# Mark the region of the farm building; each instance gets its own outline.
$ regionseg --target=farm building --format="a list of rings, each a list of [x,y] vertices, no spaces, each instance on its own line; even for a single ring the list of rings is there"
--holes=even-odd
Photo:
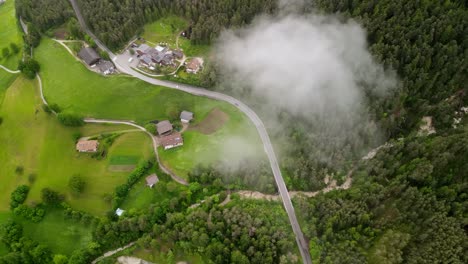
[[[178,59],[182,59],[184,55],[182,51],[180,50],[174,50],[173,53],[174,57]]]
[[[125,211],[125,210],[118,208],[117,208],[115,212],[115,213],[117,216],[121,216]]]
[[[180,119],[182,123],[189,123],[193,118],[193,113],[188,111],[182,111],[180,115]]]
[[[184,145],[183,144],[183,139],[181,134],[177,132],[171,134],[160,138],[160,143],[163,147],[165,151],[166,150],[180,146]]]
[[[151,47],[145,44],[141,44],[141,45],[134,49],[136,53],[140,56],[147,53],[150,49],[152,49]]]
[[[76,146],[76,150],[80,152],[97,152],[99,144],[98,140],[81,140],[77,142]]]
[[[83,47],[78,54],[79,57],[87,64],[91,66],[92,65],[96,63],[100,60],[100,57],[94,49],[90,47]]]
[[[159,180],[156,174],[152,174],[145,178],[146,182],[146,185],[151,188],[156,184]]]
[[[97,65],[101,73],[105,74],[103,75],[108,75],[114,73],[115,69],[114,64],[112,62],[104,60],[101,60]]]
[[[202,61],[198,58],[194,58],[189,62],[188,62],[185,64],[186,68],[186,72],[190,73],[197,74],[200,69],[201,69],[202,65]]]
[[[158,122],[156,126],[158,134],[161,135],[166,135],[171,133],[173,129],[173,128],[172,124],[167,120],[163,120],[165,121]]]

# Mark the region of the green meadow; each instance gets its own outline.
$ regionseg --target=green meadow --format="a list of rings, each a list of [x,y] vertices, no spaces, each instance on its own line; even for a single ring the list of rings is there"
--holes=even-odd
[[[39,202],[42,188],[48,187],[65,194],[67,200],[73,208],[89,212],[98,215],[104,214],[111,206],[103,200],[104,194],[113,192],[116,186],[125,182],[129,171],[114,172],[109,170],[110,159],[123,153],[137,157],[133,160],[137,162],[152,155],[150,146],[152,140],[143,133],[124,134],[117,139],[108,151],[107,157],[101,160],[93,159],[90,154],[76,152],[73,135],[79,131],[83,136],[128,129],[128,126],[98,125],[91,124],[78,128],[65,127],[58,123],[55,117],[42,111],[36,80],[31,81],[20,77],[7,89],[0,111],[0,116],[4,117],[0,128],[0,166],[2,170],[2,183],[0,187],[0,211],[7,211],[9,207],[10,194],[19,184],[27,184],[31,186],[31,190],[28,196],[27,203]],[[86,182],[86,187],[83,193],[77,197],[70,194],[68,183],[69,178],[76,174],[82,176]]]
[[[2,53],[0,53],[0,64],[5,66],[11,69],[17,69],[18,62],[21,58],[22,54],[22,45],[23,47],[22,33],[20,27],[17,23],[15,15],[15,4],[13,0],[7,0],[4,4],[0,5],[0,52],[5,48],[10,49],[11,55],[6,58],[3,57]],[[18,54],[13,54],[10,48],[10,43],[14,43],[18,46],[20,50]]]
[[[90,71],[79,62],[74,59],[62,46],[50,39],[44,39],[36,52],[36,58],[41,62],[41,73],[44,84],[44,91],[46,99],[51,103],[57,103],[64,111],[78,113],[88,117],[133,120],[141,124],[154,120],[161,120],[168,119],[168,110],[175,107],[181,110],[188,110],[195,113],[195,124],[202,121],[213,108],[219,108],[228,115],[229,119],[220,130],[213,134],[205,135],[192,130],[184,133],[185,145],[181,148],[160,152],[163,162],[181,176],[185,177],[190,170],[199,163],[205,164],[218,162],[220,158],[225,160],[232,157],[229,155],[240,154],[239,150],[225,145],[233,139],[244,138],[250,148],[256,149],[250,152],[258,152],[261,148],[260,140],[252,123],[240,112],[234,107],[226,103],[192,95],[172,89],[151,85],[137,79],[121,75],[117,76],[105,77]],[[115,158],[111,161],[127,159],[125,157]],[[130,155],[122,153],[121,157]]]
[[[159,19],[151,23],[145,25],[144,30],[142,37],[156,46],[160,43],[167,43],[168,46],[173,49],[179,48],[183,50],[186,56],[202,56],[207,55],[210,49],[210,45],[195,45],[191,43],[188,39],[181,36],[178,39],[178,47],[177,44],[177,38],[183,30],[187,29],[189,25],[188,21],[178,16],[171,15]]]

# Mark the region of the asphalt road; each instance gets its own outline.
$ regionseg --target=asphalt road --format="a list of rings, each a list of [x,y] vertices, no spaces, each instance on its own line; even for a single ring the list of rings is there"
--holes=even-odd
[[[269,160],[274,177],[291,225],[304,263],[311,264],[312,262],[308,248],[308,243],[306,242],[296,217],[294,208],[286,186],[281,173],[273,147],[265,127],[262,121],[254,111],[242,102],[228,95],[193,86],[155,79],[146,76],[134,70],[128,66],[125,58],[117,56],[106,47],[87,27],[80,10],[75,0],[70,0],[79,22],[86,33],[93,38],[97,45],[108,53],[118,70],[149,83],[167,87],[183,91],[194,95],[207,97],[212,99],[224,101],[231,104],[247,115],[254,124],[259,134],[264,146],[265,151]]]

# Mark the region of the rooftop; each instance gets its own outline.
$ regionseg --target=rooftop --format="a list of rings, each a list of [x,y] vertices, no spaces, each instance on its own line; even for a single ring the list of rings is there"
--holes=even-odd
[[[76,149],[79,151],[85,152],[96,151],[99,143],[98,140],[79,140],[76,145]]]
[[[188,111],[182,111],[180,115],[180,119],[190,121],[193,119],[193,113]]]
[[[96,63],[100,58],[100,57],[94,49],[90,47],[83,47],[78,54],[78,56],[82,59],[89,65]]]
[[[146,177],[146,184],[151,187],[159,181],[159,180],[156,174],[152,174]]]
[[[164,134],[173,130],[173,126],[172,125],[168,120],[165,120],[158,123],[157,122],[156,128],[157,126],[157,131],[159,135]]]
[[[176,132],[171,134],[160,138],[160,142],[163,147],[165,148],[169,146],[170,147],[177,146],[183,144],[183,140],[182,135],[178,132]]]

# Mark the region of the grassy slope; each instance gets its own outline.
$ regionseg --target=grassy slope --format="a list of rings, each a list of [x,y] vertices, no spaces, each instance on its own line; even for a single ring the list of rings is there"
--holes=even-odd
[[[166,109],[169,105],[177,104],[182,108],[189,109],[199,116],[204,116],[215,106],[222,105],[222,103],[204,98],[196,97],[186,93],[149,84],[131,77],[121,76],[104,77],[89,71],[80,63],[74,60],[64,48],[50,39],[44,39],[36,52],[36,57],[40,62],[44,85],[44,92],[48,101],[59,104],[66,111],[71,111],[98,118],[105,118],[128,119],[143,123],[151,120],[167,118]]]
[[[0,130],[0,166],[2,170],[2,183],[0,187],[0,211],[8,210],[9,198],[10,193],[17,185],[27,183],[29,174],[37,175],[28,198],[28,202],[40,200],[40,190],[45,187],[50,187],[66,194],[71,205],[75,208],[97,214],[103,214],[110,206],[102,200],[102,194],[112,192],[116,185],[125,182],[128,173],[117,173],[107,171],[108,159],[98,161],[85,154],[79,154],[75,151],[72,136],[74,132],[79,131],[84,135],[94,135],[102,131],[128,129],[128,126],[87,125],[81,128],[67,128],[59,124],[54,117],[48,115],[41,111],[40,103],[36,90],[36,81],[29,81],[19,77],[7,91],[0,113],[4,120]],[[78,198],[71,197],[68,193],[67,183],[69,178],[74,174],[79,174],[87,180],[88,186],[85,192]],[[147,147],[151,140],[140,132],[141,139],[135,142],[133,153],[148,156],[149,151]],[[16,166],[24,166],[24,172],[21,176],[15,173]],[[119,152],[119,147],[117,143],[110,151],[109,156],[112,156],[114,151]]]
[[[188,22],[185,20],[183,18],[171,15],[157,20],[155,22],[145,25],[144,30],[142,37],[147,40],[155,44],[159,44],[160,42],[167,43],[172,48],[176,48],[176,39],[179,34],[188,27]],[[209,45],[193,45],[189,40],[180,36],[179,41],[179,48],[181,48],[187,56],[200,56],[207,55],[210,49]]]
[[[61,210],[56,210],[52,211],[48,211],[43,220],[39,223],[34,223],[27,221],[22,221],[24,229],[24,234],[33,240],[46,245],[56,254],[62,254],[69,255],[76,249],[84,247],[92,240],[91,227],[69,220],[64,220],[63,213]]]
[[[14,0],[8,0],[2,5],[0,5],[0,51],[6,47],[10,48],[10,43],[16,43],[20,49],[19,53],[15,55],[12,55],[6,59],[0,58],[0,65],[1,64],[11,69],[16,69],[19,61],[21,57],[22,47],[22,34],[20,30],[19,26],[16,21],[15,13]],[[3,56],[0,53],[0,57]]]
[[[254,127],[242,125],[247,122],[245,116],[230,115],[230,119],[221,129],[210,135],[206,135],[193,130],[189,130],[183,133],[184,142],[184,146],[168,150],[157,149],[164,164],[168,166],[178,175],[182,177],[186,177],[190,170],[198,164],[206,164],[224,162],[231,164],[240,158],[244,158],[248,159],[256,157],[261,157],[264,155],[260,140]],[[229,109],[221,107],[222,111],[229,113]]]
[[[193,110],[197,122],[201,120],[215,107],[219,107],[230,116],[230,121],[226,123],[225,127],[215,134],[210,136],[203,135],[197,132],[187,132],[184,136],[186,140],[184,147],[162,154],[163,161],[183,176],[198,162],[215,162],[226,153],[222,150],[228,138],[244,138],[248,141],[247,145],[254,146],[257,150],[261,149],[260,141],[252,125],[245,116],[232,106],[225,103],[191,95],[183,92],[151,85],[133,78],[122,76],[103,77],[89,71],[80,63],[74,60],[70,54],[60,45],[45,38],[36,52],[36,58],[41,62],[45,96],[49,102],[58,104],[67,111],[72,111],[88,116],[100,118],[131,119],[142,123],[156,119],[160,120],[167,119],[166,108],[172,105],[179,105],[181,109]]]

